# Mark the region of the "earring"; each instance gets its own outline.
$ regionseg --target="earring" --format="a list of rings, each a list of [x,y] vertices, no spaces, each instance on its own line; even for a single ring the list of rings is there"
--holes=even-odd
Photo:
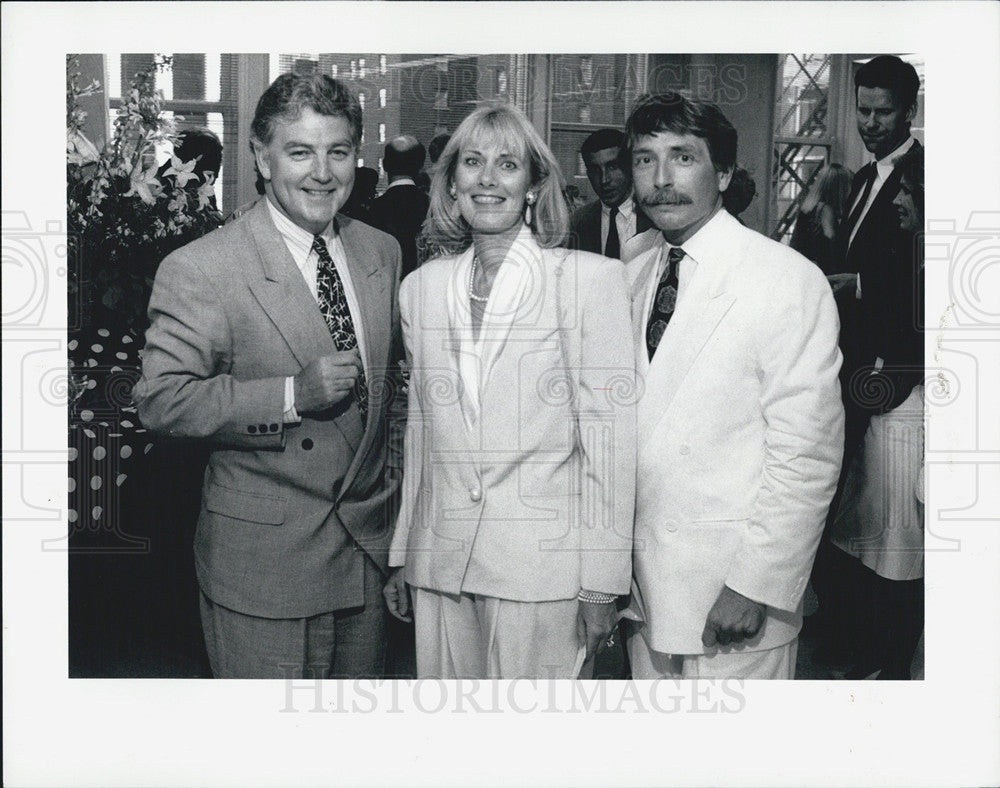
[[[532,224],[533,216],[532,206],[536,198],[534,193],[529,191],[526,195],[525,199],[526,203],[525,212],[525,221],[529,226]]]
[[[455,184],[452,184],[449,189],[449,194],[451,198],[451,199],[456,200],[457,198],[457,191],[454,185]]]

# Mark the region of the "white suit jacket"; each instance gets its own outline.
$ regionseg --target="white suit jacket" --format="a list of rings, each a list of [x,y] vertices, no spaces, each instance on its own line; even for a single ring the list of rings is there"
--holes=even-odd
[[[753,650],[777,647],[795,638],[801,623],[800,604],[838,476],[842,453],[843,412],[839,391],[838,316],[830,288],[820,270],[796,252],[742,226],[722,210],[683,246],[697,264],[650,364],[644,337],[648,305],[656,282],[659,250],[653,249],[634,261],[631,291],[638,374],[645,380],[637,415],[639,441],[634,565],[636,597],[646,620],[645,637],[654,650],[677,654],[704,653],[701,637],[706,618],[723,585],[767,606],[768,615],[762,631],[742,647]]]
[[[405,565],[409,584],[455,595],[463,591],[525,602],[574,598],[581,588],[625,595],[630,586],[635,470],[635,376],[628,299],[620,262],[586,252],[540,248],[527,231],[513,245],[507,259],[517,258],[529,265],[532,277],[511,320],[500,331],[484,328],[492,362],[470,427],[459,363],[463,332],[448,308],[449,291],[466,299],[466,272],[473,252],[430,260],[405,279],[400,292],[401,318],[411,372],[404,456],[403,498],[390,552],[390,565]]]

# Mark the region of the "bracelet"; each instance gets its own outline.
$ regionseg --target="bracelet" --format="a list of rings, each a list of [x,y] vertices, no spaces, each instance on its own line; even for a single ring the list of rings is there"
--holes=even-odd
[[[584,602],[599,604],[608,604],[617,601],[617,595],[585,590],[582,589],[578,595],[578,600]]]

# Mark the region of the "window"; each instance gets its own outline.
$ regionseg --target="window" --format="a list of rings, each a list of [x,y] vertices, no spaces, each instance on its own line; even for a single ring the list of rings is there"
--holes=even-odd
[[[379,142],[384,143],[386,140],[386,123],[379,123],[378,127],[379,133]]]
[[[387,88],[379,88],[379,108],[385,108],[387,104]]]
[[[237,141],[237,125],[239,118],[237,92],[237,55],[179,53],[168,55],[114,53],[105,56],[108,77],[107,92],[109,103],[109,136],[113,131],[116,110],[122,105],[122,96],[136,73],[148,69],[157,57],[166,58],[167,62],[155,75],[155,84],[164,96],[164,116],[173,120],[177,131],[193,128],[207,128],[218,135],[223,144],[223,160],[215,185],[216,200],[225,215],[237,207],[238,193],[236,180],[238,148]],[[174,152],[168,143],[157,148],[157,161],[163,164]]]
[[[776,211],[776,220],[770,237],[784,242],[790,239],[799,204],[821,169],[829,160],[833,140],[829,123],[831,56],[822,54],[786,54],[779,57],[778,82],[774,121],[774,163],[771,187]]]
[[[336,79],[338,75],[338,66],[335,62],[334,64],[332,64],[330,68],[331,72],[331,76]]]
[[[581,198],[591,201],[595,196],[578,150],[589,134],[601,127],[623,128],[633,101],[644,90],[647,61],[645,55],[603,54],[560,54],[546,57],[547,79],[549,85],[550,145],[569,185],[575,186]],[[518,71],[511,71],[509,75],[510,89],[516,93],[519,77]]]
[[[366,62],[364,58],[360,58],[358,62],[359,70],[359,79],[365,79],[366,75]]]
[[[360,157],[359,157],[357,161],[357,167],[359,168],[364,167],[364,158]]]
[[[358,97],[359,104],[363,112],[364,108],[365,110],[366,102],[365,92],[359,92]]]
[[[386,75],[387,71],[387,58],[384,54],[379,56],[379,70],[381,75]]]

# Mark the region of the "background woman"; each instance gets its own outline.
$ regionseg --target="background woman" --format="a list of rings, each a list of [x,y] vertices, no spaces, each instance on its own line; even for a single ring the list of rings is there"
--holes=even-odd
[[[853,173],[842,165],[833,163],[825,166],[817,176],[814,184],[802,202],[790,246],[817,264],[825,274],[829,275],[835,272],[835,248],[834,241],[838,227],[846,211],[852,184]]]
[[[405,580],[413,588],[418,676],[447,678],[575,677],[614,628],[616,597],[630,590],[635,451],[635,379],[629,310],[621,264],[590,253],[558,249],[569,231],[562,178],[553,155],[522,112],[509,105],[478,108],[458,127],[435,167],[426,229],[430,242],[448,251],[407,276],[400,290],[401,317],[410,370],[403,499],[390,554],[390,566],[405,566]],[[391,611],[402,618],[410,609],[401,571],[395,571],[384,591]]]

